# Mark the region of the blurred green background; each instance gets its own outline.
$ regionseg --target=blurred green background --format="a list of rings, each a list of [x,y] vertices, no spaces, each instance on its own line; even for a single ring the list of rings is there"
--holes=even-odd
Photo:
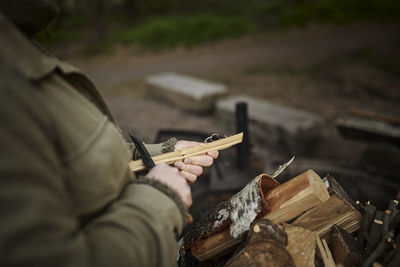
[[[86,44],[81,51],[87,54],[112,52],[115,44],[134,44],[143,49],[157,50],[181,46],[190,47],[200,44],[208,43],[226,38],[234,38],[257,34],[315,23],[345,23],[359,21],[376,21],[399,20],[400,14],[400,0],[246,0],[109,0],[56,0],[60,8],[60,16],[46,31],[39,34],[36,39],[45,44],[70,43],[85,40]]]
[[[316,138],[302,151],[295,153],[297,159],[316,163],[310,166],[329,166],[321,174],[346,169],[364,172],[369,168],[375,180],[380,181],[374,173],[399,173],[400,151],[395,145],[346,139],[336,131],[336,120],[349,115],[351,110],[359,110],[388,117],[399,122],[400,114],[400,0],[146,0],[53,0],[58,2],[61,13],[57,20],[36,38],[56,56],[73,64],[85,72],[100,90],[124,133],[132,130],[145,142],[154,142],[156,134],[160,129],[197,130],[213,133],[230,134],[228,130],[222,126],[215,113],[204,116],[193,114],[152,98],[148,93],[151,88],[146,83],[146,77],[157,73],[174,72],[224,84],[227,88],[227,95],[244,95],[312,113],[323,118],[321,127],[311,133]],[[266,142],[252,139],[267,173],[272,173],[281,163],[294,156],[289,147],[279,141],[268,147]],[[368,199],[376,203],[390,195],[381,187],[369,182],[359,182],[366,187]],[[292,143],[302,142],[288,137]],[[351,183],[353,190],[362,190]],[[345,180],[350,176],[338,176]],[[265,132],[266,139],[271,137]]]

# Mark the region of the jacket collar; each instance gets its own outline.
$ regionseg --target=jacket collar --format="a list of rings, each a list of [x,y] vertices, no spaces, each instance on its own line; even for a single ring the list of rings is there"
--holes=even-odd
[[[4,15],[0,12],[0,64],[4,65],[13,70],[21,74],[32,82],[38,82],[46,77],[56,70],[59,70],[67,79],[74,74],[78,74],[80,82],[85,84],[85,90],[97,104],[100,109],[114,122],[114,120],[102,97],[91,81],[79,70],[70,64],[60,61],[39,44],[34,41],[30,40],[19,31],[12,23],[8,21]]]
[[[37,81],[43,78],[53,71],[57,67],[57,63],[49,57],[43,55],[41,51],[36,48],[31,41],[24,36],[13,24],[6,19],[4,15],[0,13],[0,28],[2,29],[0,33],[0,55],[1,63],[5,64],[23,75],[33,81]]]

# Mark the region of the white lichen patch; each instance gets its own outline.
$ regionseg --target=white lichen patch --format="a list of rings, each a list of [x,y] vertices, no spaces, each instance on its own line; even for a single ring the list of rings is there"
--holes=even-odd
[[[239,237],[242,234],[249,230],[251,224],[261,210],[261,197],[259,192],[258,183],[261,176],[258,176],[244,188],[239,192],[232,197],[230,201],[231,210],[230,217],[232,222],[230,226],[230,235],[235,238]]]
[[[218,215],[216,221],[215,219],[213,227],[214,229],[218,228],[226,221],[230,214],[229,210],[225,209],[222,209],[218,211]]]

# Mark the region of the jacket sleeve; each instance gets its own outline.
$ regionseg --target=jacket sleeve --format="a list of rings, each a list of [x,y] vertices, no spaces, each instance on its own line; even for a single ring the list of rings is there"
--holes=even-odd
[[[63,176],[63,163],[58,154],[57,143],[51,119],[47,116],[37,91],[27,82],[13,74],[0,70],[0,202],[0,266],[146,266],[171,266],[176,264],[176,234],[182,232],[183,218],[176,202],[155,187],[147,184],[130,184],[125,187],[119,198],[109,205],[106,209],[83,225],[79,223],[73,208],[72,200]]]

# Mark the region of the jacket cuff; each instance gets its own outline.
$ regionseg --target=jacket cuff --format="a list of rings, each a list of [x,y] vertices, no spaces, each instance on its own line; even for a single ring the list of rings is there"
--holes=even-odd
[[[176,138],[171,138],[165,142],[157,144],[145,144],[144,142],[144,145],[151,157],[166,153],[172,152],[174,151],[177,140]],[[128,147],[132,154],[132,160],[136,160],[140,158],[139,153],[134,144],[132,143],[127,143]]]
[[[175,150],[175,146],[177,142],[177,139],[173,137],[173,138],[168,139],[166,142],[162,143],[161,149],[161,153],[163,154],[167,153],[172,152]]]
[[[171,188],[163,183],[160,182],[156,180],[142,177],[138,177],[138,178],[132,181],[132,183],[139,184],[146,184],[151,186],[157,189],[172,199],[178,207],[179,210],[182,216],[183,225],[187,224],[186,223],[184,219],[187,212],[187,210],[181,198],[176,191]]]

